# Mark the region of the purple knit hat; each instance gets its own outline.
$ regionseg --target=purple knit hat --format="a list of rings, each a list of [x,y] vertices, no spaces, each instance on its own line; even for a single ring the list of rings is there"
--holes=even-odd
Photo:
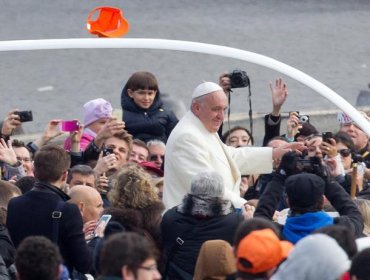
[[[98,120],[102,118],[111,118],[112,116],[112,110],[113,112],[112,106],[109,102],[101,98],[91,100],[86,103],[83,105],[84,111],[84,125],[85,127]]]

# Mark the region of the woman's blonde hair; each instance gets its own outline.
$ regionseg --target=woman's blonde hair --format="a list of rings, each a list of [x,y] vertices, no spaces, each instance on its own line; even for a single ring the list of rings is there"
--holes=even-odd
[[[358,198],[354,200],[354,201],[362,215],[364,224],[364,227],[363,234],[367,236],[370,236],[370,200]]]
[[[111,203],[113,207],[124,208],[128,208],[141,209],[147,207],[151,205],[159,200],[156,189],[152,184],[151,178],[149,174],[140,167],[135,164],[129,164],[122,169],[117,175],[114,181],[112,190],[108,194],[108,198]]]

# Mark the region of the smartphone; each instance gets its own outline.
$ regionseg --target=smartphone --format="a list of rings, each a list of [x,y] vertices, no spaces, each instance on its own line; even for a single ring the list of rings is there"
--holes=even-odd
[[[103,151],[103,155],[104,157],[114,153],[114,150],[111,148],[105,148]]]
[[[75,120],[63,120],[60,125],[61,132],[62,131],[67,132],[71,132],[78,131],[80,126],[79,121]]]
[[[28,122],[33,121],[33,116],[32,111],[18,111],[14,112],[14,114],[19,115],[21,123],[22,122]]]
[[[327,139],[332,138],[333,138],[333,133],[331,132],[323,132],[322,135],[323,141],[326,142],[330,144],[329,140]]]
[[[102,215],[97,224],[93,232],[93,236],[95,237],[100,236],[98,237],[103,237],[104,235],[104,231],[106,226],[110,220],[111,219],[111,215],[107,214],[106,215]]]

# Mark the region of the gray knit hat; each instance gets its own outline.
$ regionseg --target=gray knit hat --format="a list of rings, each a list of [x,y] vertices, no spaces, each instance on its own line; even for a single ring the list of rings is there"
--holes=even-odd
[[[348,270],[350,266],[350,262],[347,255],[334,239],[324,234],[313,234],[307,236],[299,241],[284,263],[280,265],[278,270],[270,280],[295,280],[299,279],[304,280],[318,279],[335,280]]]

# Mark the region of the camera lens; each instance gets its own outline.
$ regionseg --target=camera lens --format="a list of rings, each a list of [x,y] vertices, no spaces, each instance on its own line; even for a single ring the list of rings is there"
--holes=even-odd
[[[305,123],[308,122],[309,118],[307,115],[303,115],[299,117],[299,119],[301,123]]]

